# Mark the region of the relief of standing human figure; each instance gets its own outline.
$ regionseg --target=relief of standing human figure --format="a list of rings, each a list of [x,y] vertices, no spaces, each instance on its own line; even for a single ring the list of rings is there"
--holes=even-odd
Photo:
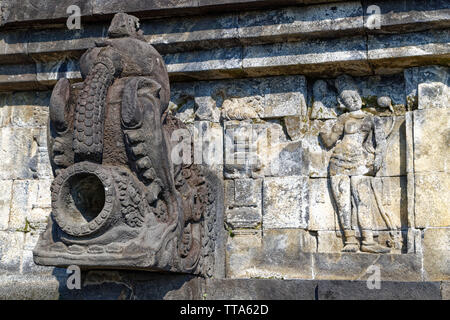
[[[339,222],[344,232],[344,245],[343,252],[356,252],[360,250],[364,252],[375,253],[388,253],[390,249],[381,245],[374,240],[373,232],[374,220],[372,205],[372,180],[381,167],[386,148],[386,136],[382,127],[380,118],[366,113],[362,111],[362,101],[356,85],[350,76],[344,75],[336,78],[335,85],[338,91],[338,100],[340,107],[347,112],[338,117],[337,121],[329,132],[321,132],[320,135],[326,147],[333,149],[329,164],[329,173],[331,184],[332,194],[337,207]],[[361,230],[362,239],[361,246],[356,238],[355,230],[352,230],[352,204],[356,210],[358,224]]]

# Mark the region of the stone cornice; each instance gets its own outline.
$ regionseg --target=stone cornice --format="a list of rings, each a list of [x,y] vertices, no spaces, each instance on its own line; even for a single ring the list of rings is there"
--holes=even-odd
[[[368,5],[355,1],[304,6],[294,6],[271,9],[158,19],[143,19],[141,24],[147,41],[163,55],[172,81],[203,80],[267,76],[285,74],[300,74],[314,76],[332,76],[342,73],[357,75],[382,74],[400,72],[403,68],[431,64],[449,65],[450,58],[450,4],[446,0],[426,1],[374,1],[381,9],[380,29],[371,29],[366,26]],[[101,41],[106,35],[107,23],[100,20],[95,23],[82,22],[82,30],[68,30],[64,24],[41,30],[33,28],[0,30],[0,91],[47,89],[52,86],[59,77],[63,76],[75,81],[79,81],[78,59],[86,49],[94,46],[96,41]]]
[[[82,18],[88,21],[108,21],[116,12],[124,12],[131,13],[141,18],[155,18],[177,16],[197,15],[214,12],[238,11],[251,9],[272,8],[289,5],[306,5],[322,3],[341,2],[346,0],[128,0],[126,1],[120,0],[25,0],[21,1],[11,0],[0,0],[4,9],[3,19],[0,16],[0,26],[7,27],[38,25],[49,25],[62,22],[70,15],[66,13],[67,8],[72,5],[80,6]]]

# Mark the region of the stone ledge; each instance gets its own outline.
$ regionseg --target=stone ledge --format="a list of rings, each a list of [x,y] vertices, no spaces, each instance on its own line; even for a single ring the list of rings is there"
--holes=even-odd
[[[435,64],[448,65],[450,56],[449,48],[450,5],[444,0],[430,2],[416,1],[411,6],[402,1],[376,1],[381,10],[381,28],[371,30],[366,25],[368,17],[367,4],[356,1],[339,2],[294,0],[277,2],[277,6],[260,11],[245,11],[218,14],[211,11],[205,16],[186,16],[182,18],[142,19],[142,27],[147,41],[163,54],[172,81],[205,80],[299,74],[310,76],[334,76],[345,73],[357,76],[375,74],[396,73],[407,67]],[[64,24],[53,26],[46,23],[45,30],[33,29],[16,29],[0,28],[0,91],[45,90],[51,88],[58,78],[65,77],[78,82],[81,78],[77,61],[83,52],[106,37],[108,23],[97,16],[93,21],[83,20],[82,30],[67,30]],[[15,5],[16,10],[26,8],[14,19],[39,19],[39,14],[58,17],[58,10],[40,10],[34,15],[27,15],[26,10],[38,10],[32,6]],[[121,2],[125,6],[134,6],[143,10],[148,7],[174,6],[165,1]],[[214,1],[188,0],[178,3],[178,8],[208,6]],[[222,0],[216,6],[255,3],[276,3],[272,1],[241,0],[228,1]],[[103,0],[83,2],[82,11],[93,12],[95,6],[107,6]],[[308,6],[286,7],[289,4],[308,4]],[[63,1],[58,3],[61,8],[68,2]],[[44,7],[53,1],[42,1]],[[9,1],[3,0],[3,6]]]
[[[363,281],[323,281],[318,283],[318,299],[321,300],[439,300],[443,299],[440,288],[440,282],[392,282],[386,281],[380,283],[380,289],[373,289],[371,290],[367,288],[367,282]]]
[[[82,274],[82,290],[68,290],[66,286],[67,276],[61,268],[51,276],[34,277],[30,276],[4,275],[0,276],[0,299],[45,300],[64,299],[87,300],[97,299],[108,300],[128,299],[147,300],[173,300],[240,300],[244,299],[259,300],[340,300],[344,299],[361,300],[435,300],[448,299],[448,282],[403,282],[381,281],[379,289],[369,289],[366,281],[290,280],[264,279],[205,279],[182,275],[165,275],[140,272],[94,271]]]
[[[150,17],[152,18],[174,16],[182,16],[208,13],[212,12],[235,11],[246,9],[269,8],[290,5],[300,5],[333,2],[341,2],[347,0],[180,0],[176,1],[136,0],[123,1],[119,0],[45,0],[39,2],[39,7],[31,3],[25,7],[22,2],[18,2],[14,0],[2,0],[3,15],[0,16],[0,26],[4,25],[7,27],[21,25],[25,25],[54,24],[63,22],[68,15],[65,10],[71,5],[78,5],[81,10],[81,17],[88,20],[108,20],[113,15],[118,12],[123,12],[132,13],[141,17]]]
[[[374,34],[386,34],[423,31],[436,28],[449,27],[450,21],[450,3],[446,0],[435,0],[431,1],[415,0],[400,1],[384,0],[373,0],[369,1],[362,1],[364,16],[364,25],[367,25],[370,14],[369,6],[375,5],[379,7],[381,11],[381,28],[376,28],[372,29],[366,28],[367,33]]]
[[[434,29],[450,28],[450,9],[440,2],[421,4],[415,12],[404,8],[396,1],[392,1],[387,8],[393,11],[382,13],[380,29],[369,29],[364,22],[367,18],[367,9],[355,0],[343,3],[323,4],[304,7],[290,7],[261,11],[245,11],[241,13],[229,13],[218,15],[213,14],[201,16],[178,18],[167,18],[163,20],[141,20],[141,27],[148,42],[154,46],[161,54],[193,51],[236,46],[298,41],[303,39],[335,38],[366,34],[390,34],[419,32]],[[35,60],[54,60],[62,54],[76,58],[85,50],[105,38],[109,22],[96,21],[95,23],[82,22],[82,30],[69,30],[63,25],[55,29],[35,30],[6,30],[0,33],[0,56],[2,63],[29,63]],[[384,10],[387,4],[380,5]]]
[[[431,65],[449,65],[450,57],[449,47],[450,31],[447,29],[442,31],[427,31],[419,34],[381,35],[371,36],[368,40],[362,36],[334,39],[319,39],[312,41],[303,41],[240,47],[235,47],[176,53],[163,55],[172,82],[196,80],[208,80],[302,74],[308,76],[333,77],[345,73],[355,76],[365,76],[374,74],[388,74],[397,73],[408,67]],[[36,64],[16,64],[0,65],[0,91],[49,90],[62,76],[74,81],[81,81],[77,58],[63,55],[59,61],[42,61],[36,60]],[[419,38],[420,44],[414,41]]]

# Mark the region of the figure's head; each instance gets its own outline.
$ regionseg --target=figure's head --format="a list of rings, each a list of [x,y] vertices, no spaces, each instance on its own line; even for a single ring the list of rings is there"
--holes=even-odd
[[[339,93],[338,100],[340,108],[349,111],[349,112],[354,111],[360,110],[362,107],[362,102],[361,98],[359,94],[356,90],[345,90]]]
[[[112,38],[131,37],[139,35],[139,29],[140,25],[139,23],[139,19],[133,16],[123,13],[117,13],[114,17],[108,30],[108,36]]]
[[[338,100],[340,108],[349,111],[356,111],[362,109],[362,100],[360,94],[359,94],[357,85],[351,77],[347,75],[343,75],[336,78],[335,84],[339,94],[338,96]]]

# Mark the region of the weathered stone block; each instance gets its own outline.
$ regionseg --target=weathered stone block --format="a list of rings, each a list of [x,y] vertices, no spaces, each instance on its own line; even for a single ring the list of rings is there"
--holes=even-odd
[[[223,168],[223,147],[224,143],[223,138],[223,129],[219,124],[208,121],[195,121],[194,126],[194,133],[192,138],[194,145],[193,149],[194,163],[204,165],[209,167],[220,176],[222,176]]]
[[[270,68],[272,74],[278,75],[287,73],[302,72],[302,74],[319,75],[326,73],[332,76],[347,71],[355,75],[363,75],[368,74],[369,67],[367,60],[366,41],[359,36],[342,39],[323,40],[317,39],[299,42],[288,42],[275,44],[251,46],[244,49],[242,64],[248,75],[255,76],[261,74],[261,70]],[[339,72],[335,67],[340,66]]]
[[[446,84],[438,82],[432,83],[423,83],[419,84],[418,89],[418,109],[443,108],[448,107],[450,103],[450,89]]]
[[[389,134],[387,141],[386,139],[387,147],[383,165],[378,174],[378,176],[384,176],[388,177],[395,176],[401,176],[406,175],[406,135],[405,118],[402,116],[394,118],[390,117],[383,117],[382,119],[386,134]]]
[[[217,112],[221,109],[223,117],[228,120],[236,120],[273,118],[306,114],[307,107],[305,102],[307,93],[306,80],[304,76],[281,76],[283,77],[260,78],[236,80],[228,80],[212,82],[207,82],[198,87],[195,94],[196,96],[197,116],[202,115],[206,115],[205,120],[218,122],[220,116]]]
[[[39,237],[39,233],[45,228],[45,224],[38,230],[31,230],[31,232],[26,233],[25,236],[21,266],[22,274],[44,274],[51,275],[55,269],[52,267],[48,267],[36,265],[33,258],[33,250],[37,243]]]
[[[265,176],[291,176],[308,175],[309,161],[307,150],[303,145],[303,141],[295,141],[293,142],[288,142],[276,143],[268,146],[267,150],[263,150],[261,154],[263,170]]]
[[[49,218],[51,212],[51,208],[46,208],[34,207],[34,204],[33,207],[26,218],[29,224],[29,228],[33,231],[40,232],[40,231],[44,231],[46,226],[48,222],[48,216]]]
[[[243,299],[254,300],[313,300],[315,297],[315,292],[317,284],[315,281],[289,280],[267,279],[207,279],[204,290],[208,292],[205,296],[205,300],[239,300]]]
[[[299,246],[301,239],[299,230],[291,230],[286,232],[277,232],[273,234],[269,234],[267,238],[264,236],[261,242],[257,236],[236,236],[229,239],[227,250],[227,268],[228,272],[227,276],[231,278],[270,278],[293,279],[312,279],[312,266],[311,253],[302,252]],[[312,244],[305,242],[305,248]]]
[[[269,178],[264,179],[263,188],[263,229],[269,229],[298,228],[306,228],[307,224],[309,204],[308,183],[308,177],[302,176],[285,177]]]
[[[317,234],[318,234],[317,239],[318,245],[317,252],[322,253],[337,253],[341,252],[344,246],[344,244],[343,237],[338,235],[336,231],[318,231]]]
[[[446,281],[450,280],[450,228],[432,228],[424,230],[423,243],[423,247],[424,279],[430,281]]]
[[[403,71],[405,82],[406,105],[408,110],[411,111],[414,109],[417,109],[418,103],[418,75],[419,71],[417,67],[412,67],[414,68],[408,68]]]
[[[13,184],[12,189],[11,208],[9,226],[9,230],[18,230],[31,231],[31,229],[41,229],[45,227],[50,211],[51,202],[50,195],[50,180],[16,180]]]
[[[45,91],[21,91],[9,93],[5,94],[6,99],[4,104],[12,107],[26,108],[41,107],[41,111],[45,114],[49,114],[47,108],[49,104],[51,93],[52,92],[47,90]],[[34,120],[28,117],[26,117],[31,121]],[[43,124],[46,125],[46,123]]]
[[[447,67],[434,65],[434,66],[415,67],[404,70],[405,85],[407,102],[409,110],[412,110],[416,108],[422,109],[435,106],[438,107],[445,106],[442,102],[448,100],[448,91],[449,81],[448,76],[449,70]],[[421,87],[420,102],[420,107],[419,104],[419,87]],[[437,98],[434,101],[433,97]]]
[[[20,92],[12,94],[2,94],[2,98],[0,98],[0,126],[27,127],[25,128],[45,127],[48,119],[48,115],[49,93],[45,91],[43,92]]]
[[[46,30],[37,30],[32,35],[28,33],[28,34],[33,40],[28,43],[26,52],[41,61],[52,61],[59,60],[65,62],[66,72],[71,67],[63,60],[78,57],[72,53],[79,50],[82,51],[94,46],[96,42],[104,40],[105,33],[107,30],[107,26],[99,21],[94,24],[84,25],[81,29],[74,31],[67,28],[55,29],[51,34]]]
[[[253,11],[245,12],[239,15],[240,26],[238,30],[240,39],[247,44],[253,44],[257,41],[263,39],[274,39],[288,41],[292,41],[304,38],[315,37],[321,31],[325,32],[332,37],[333,33],[339,33],[344,32],[347,34],[358,33],[363,29],[362,20],[359,18],[363,15],[361,4],[356,2],[346,2],[348,3],[336,4],[315,5],[302,7],[289,7],[281,9],[268,11]],[[321,19],[324,15],[328,19]]]
[[[271,118],[289,116],[294,116],[298,115],[302,116],[306,116],[306,109],[307,111],[306,100],[307,90],[305,77],[301,76],[287,76],[285,77],[276,77],[266,79],[263,84],[267,86],[266,93],[264,97],[264,112],[261,118]]]
[[[0,150],[0,158],[3,159],[3,164],[0,170],[0,179],[6,180],[13,179],[20,179],[43,178],[50,177],[51,173],[50,163],[48,157],[46,146],[46,129],[42,128],[24,128],[4,127],[0,129],[0,144],[2,147]]]
[[[262,181],[261,179],[235,179],[235,205],[240,206],[259,206],[261,201]]]
[[[236,278],[243,278],[248,269],[252,267],[252,258],[257,255],[259,249],[262,245],[262,241],[261,232],[257,231],[258,232],[239,234],[233,234],[233,236],[229,236],[227,240],[226,253],[226,263],[227,277]]]
[[[225,131],[224,135],[225,143],[225,178],[261,177],[264,175],[271,175],[275,172],[279,172],[279,162],[274,162],[279,156],[279,148],[286,140],[281,125],[277,122],[250,123],[246,121],[229,121],[225,123]]]
[[[3,106],[0,100],[0,128],[5,126],[9,124],[9,111],[10,107],[7,106]],[[0,98],[1,100],[1,96]]]
[[[348,253],[317,253],[313,255],[314,263],[314,271],[315,279],[342,280],[365,280],[374,274],[372,266],[379,267],[381,280],[392,281],[421,281],[422,260],[420,255],[412,254],[391,255],[382,254]]]
[[[331,190],[329,186],[329,179],[323,178],[315,178],[313,179],[309,179],[309,191],[310,195],[309,200],[310,200],[309,211],[310,212],[309,217],[308,230],[316,231],[323,230],[338,230],[338,226],[336,223],[336,219],[335,212]],[[321,242],[319,241],[319,247]]]
[[[311,108],[311,112],[310,119],[322,119],[324,120],[329,119],[335,119],[343,111],[338,109],[338,103],[336,93],[330,87],[328,82],[324,80],[317,80],[314,84],[312,89],[313,93],[313,99]]]
[[[320,281],[318,287],[318,299],[321,300],[440,300],[441,298],[439,282],[411,282],[383,281],[379,283],[380,287],[378,288],[369,289],[367,281]]]
[[[450,190],[450,173],[440,172],[434,173],[415,174],[415,224],[416,228],[435,227],[450,227],[450,200],[448,194],[448,190]]]
[[[225,208],[233,207],[234,203],[234,199],[235,195],[234,196],[235,189],[234,180],[224,180],[224,204]]]
[[[186,52],[167,54],[163,57],[166,64],[168,72],[175,78],[182,79],[195,79],[197,74],[208,69],[208,73],[214,78],[229,78],[229,75],[233,73],[239,75],[242,71],[242,48],[238,47],[232,48],[222,48],[210,50],[190,52]]]
[[[34,200],[32,197],[33,204],[33,208],[43,208],[47,209],[51,207],[51,193],[50,191],[52,180],[48,179],[40,179],[38,183],[37,197]]]
[[[12,272],[17,273],[20,271],[24,242],[25,234],[22,232],[18,232],[0,231],[0,273],[8,272]]]
[[[164,19],[165,23],[152,19],[143,21],[142,26],[146,40],[150,43],[161,53],[181,51],[197,51],[199,47],[203,49],[218,47],[218,40],[222,44],[237,44],[238,33],[237,28],[238,18],[237,14],[224,14],[219,15],[204,15],[191,17],[185,16],[182,20],[178,17],[168,17]],[[176,6],[179,7],[180,3],[179,1]]]
[[[48,276],[24,275],[10,274],[12,275],[4,275],[0,276],[0,299],[5,300],[56,300],[60,298],[59,290],[60,286],[58,279],[53,276]]]
[[[441,287],[442,299],[445,300],[450,300],[450,282],[449,282],[446,281],[441,283]]]
[[[406,68],[421,65],[427,65],[439,63],[448,59],[448,44],[450,36],[448,29],[442,30],[432,30],[420,32],[410,32],[406,33],[369,35],[367,43],[368,47],[368,58],[371,65],[377,74],[401,72]]]
[[[226,210],[226,221],[230,227],[235,228],[254,228],[260,225],[262,221],[261,208],[251,207],[238,207]]]
[[[296,141],[304,137],[308,130],[308,118],[303,116],[287,116],[285,117],[284,118],[284,123],[287,135],[292,139],[290,140]]]
[[[263,114],[264,108],[264,95],[268,88],[263,86],[264,81],[260,79],[245,79],[243,80],[208,82],[204,85],[199,87],[196,93],[197,96],[204,96],[211,97],[214,101],[216,106],[221,109],[223,118],[229,120],[235,120],[254,119],[258,118]]]
[[[305,230],[301,229],[273,229],[269,230],[265,230],[263,236],[263,244],[267,247],[280,249],[287,250],[292,253],[299,249],[302,252],[316,252],[317,248],[317,239],[315,235]],[[281,265],[284,262],[280,261]]]
[[[10,108],[11,112],[10,116],[11,118],[11,125],[17,127],[44,127],[47,125],[48,117],[48,109],[40,106],[15,106]]]
[[[417,68],[417,73],[412,73],[413,77],[412,81],[414,84],[417,91],[417,99],[418,109],[440,108],[447,107],[450,102],[450,81],[448,77],[450,69],[442,66],[431,66],[427,67],[423,67]]]
[[[412,253],[421,254],[423,253],[422,244],[422,231],[419,229],[409,228],[407,232],[406,233],[407,241],[407,245],[406,249],[408,254]]]
[[[225,184],[226,206],[226,222],[233,228],[254,228],[261,225],[262,221],[262,215],[261,211],[262,203],[262,179],[237,179],[235,180],[227,180]]]
[[[6,230],[8,227],[10,213],[10,209],[12,192],[12,187],[13,181],[11,180],[3,180],[5,181],[0,181],[0,231]]]
[[[259,170],[261,165],[256,152],[256,145],[257,137],[253,136],[256,134],[251,124],[232,121],[224,123],[224,141],[225,161],[224,165],[225,173],[224,172],[226,178],[240,178],[252,176],[254,172]]]
[[[12,193],[11,206],[9,229],[14,230],[25,230],[27,217],[30,215],[32,208],[32,200],[30,199],[36,198],[37,191],[38,189],[37,185],[38,185],[37,181],[31,180],[16,180],[13,185]]]
[[[449,140],[450,134],[450,108],[443,108],[441,109],[432,109],[418,110],[414,111],[414,168],[416,173],[431,172],[437,171],[444,172],[449,172],[450,148]]]

